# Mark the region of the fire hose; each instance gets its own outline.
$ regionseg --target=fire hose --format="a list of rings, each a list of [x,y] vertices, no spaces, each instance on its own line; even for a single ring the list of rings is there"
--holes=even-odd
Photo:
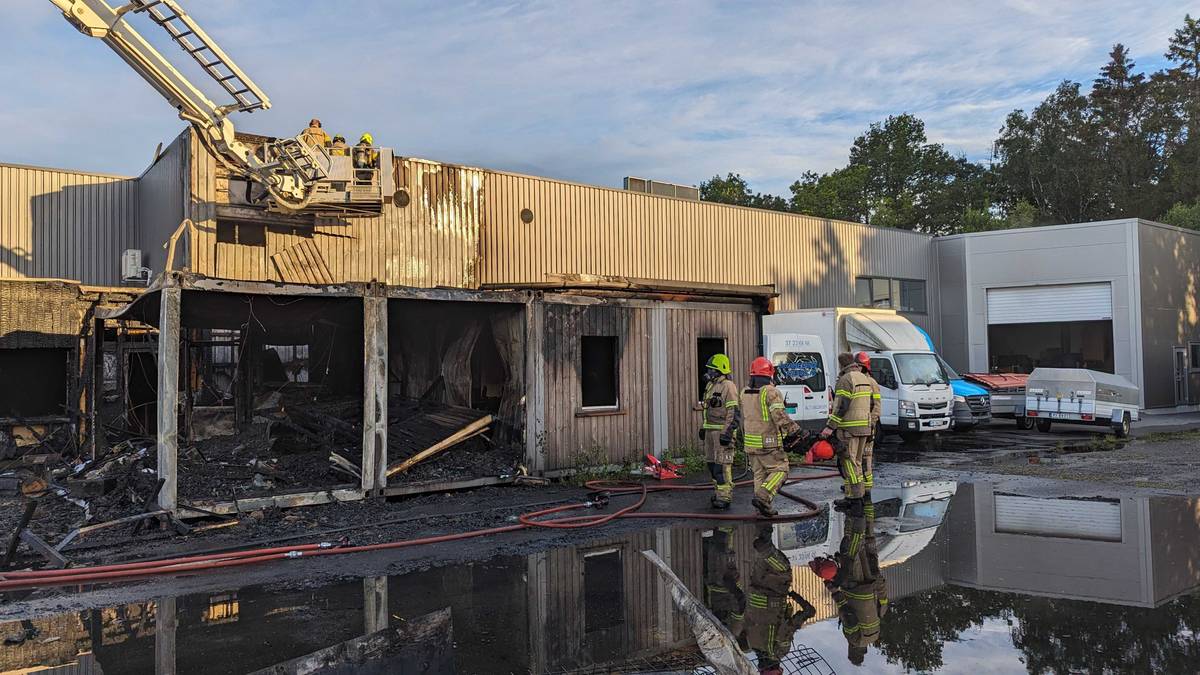
[[[157,560],[73,568],[9,572],[0,573],[0,591],[27,590],[55,586],[115,582],[157,576],[204,572],[283,560],[398,549],[462,540],[535,528],[575,529],[599,526],[620,518],[688,519],[714,521],[740,521],[785,522],[810,518],[821,513],[818,504],[780,489],[779,494],[804,506],[805,510],[768,519],[755,514],[722,514],[683,512],[640,512],[651,492],[711,490],[707,485],[649,485],[645,483],[597,480],[584,483],[594,496],[583,502],[552,507],[522,514],[516,524],[412,539],[360,545],[342,545],[326,542],[196,555]],[[604,507],[608,496],[638,496],[637,502],[609,513],[570,516],[541,520],[553,515],[583,509]],[[823,472],[788,478],[784,486],[804,481],[836,477],[836,472]],[[734,484],[739,487],[754,483],[748,479]]]

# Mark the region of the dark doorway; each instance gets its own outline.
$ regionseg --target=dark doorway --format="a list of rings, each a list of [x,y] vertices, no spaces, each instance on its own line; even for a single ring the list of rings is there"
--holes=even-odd
[[[68,360],[71,350],[57,348],[0,349],[0,381],[6,386],[0,387],[0,417],[40,418],[45,417],[60,417],[66,414]]]
[[[1037,367],[1082,368],[1111,373],[1115,373],[1112,320],[989,325],[988,332],[989,366],[991,372],[1008,373],[1028,373]]]
[[[129,428],[136,433],[151,436],[157,434],[157,354],[153,352],[130,352],[128,356],[128,397],[129,405],[128,414]]]
[[[585,634],[616,627],[624,622],[622,557],[620,548],[587,553],[584,558],[584,592]]]
[[[716,354],[725,353],[725,348],[726,342],[725,338],[715,337],[701,337],[697,339],[697,367],[698,379],[697,400],[702,400],[704,396],[704,392],[706,384],[705,377],[705,367],[710,357]]]

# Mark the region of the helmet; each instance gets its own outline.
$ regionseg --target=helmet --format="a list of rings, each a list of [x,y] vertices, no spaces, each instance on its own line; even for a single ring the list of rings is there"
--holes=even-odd
[[[360,136],[359,143],[365,142],[370,145],[373,144],[373,136],[369,133],[364,133]]]
[[[808,564],[810,568],[817,576],[826,581],[832,581],[836,576],[838,569],[836,562],[829,558],[817,558],[810,560]]]
[[[317,118],[312,118],[309,123],[309,126],[321,127],[322,126],[321,121]]]
[[[345,138],[342,134],[337,134],[332,139],[334,142],[339,141],[345,142]]]
[[[825,439],[821,439],[812,444],[810,451],[814,460],[819,461],[828,460],[834,458],[834,449],[831,443]]]
[[[860,351],[855,354],[855,359],[856,363],[866,370],[870,371],[870,358],[868,354],[864,351]]]
[[[717,371],[725,375],[729,375],[731,372],[731,364],[729,358],[724,354],[719,353],[711,356],[706,363],[706,367]]]
[[[775,368],[771,361],[765,357],[759,356],[753,360],[750,366],[750,375],[755,376],[773,377],[775,372]]]

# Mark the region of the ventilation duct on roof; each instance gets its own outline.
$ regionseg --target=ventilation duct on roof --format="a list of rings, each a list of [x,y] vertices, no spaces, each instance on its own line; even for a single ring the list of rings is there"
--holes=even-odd
[[[633,177],[624,177],[623,182],[623,188],[628,191],[645,193],[660,196],[672,197],[696,201],[700,200],[699,191],[696,187],[656,181]]]

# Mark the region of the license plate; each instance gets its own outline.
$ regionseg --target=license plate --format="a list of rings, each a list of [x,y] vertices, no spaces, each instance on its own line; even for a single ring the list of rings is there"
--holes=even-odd
[[[934,420],[929,422],[928,423],[928,427],[933,428],[947,426],[948,424],[948,420]]]
[[[1077,418],[1076,416],[1068,413],[1054,412],[1050,412],[1048,413],[1042,413],[1042,416],[1045,416],[1051,419],[1063,419],[1068,420]]]

